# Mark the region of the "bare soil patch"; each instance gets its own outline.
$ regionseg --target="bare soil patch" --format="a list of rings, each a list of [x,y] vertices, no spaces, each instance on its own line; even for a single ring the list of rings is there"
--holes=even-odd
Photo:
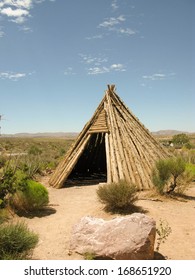
[[[77,254],[69,254],[69,242],[71,235],[72,226],[77,223],[80,218],[84,216],[89,215],[105,219],[111,219],[118,215],[113,215],[104,212],[103,205],[97,200],[96,190],[100,185],[80,186],[76,186],[68,188],[56,189],[49,187],[48,182],[48,177],[43,177],[42,183],[49,189],[50,206],[44,211],[30,217],[18,218],[24,220],[32,230],[39,234],[39,244],[35,249],[33,255],[33,259],[44,260],[74,260],[83,259],[83,257]],[[187,192],[185,197],[176,199],[171,199],[155,197],[149,197],[147,192],[140,193],[140,199],[136,205],[141,207],[146,211],[146,215],[153,217],[158,226],[160,219],[168,222],[172,232],[165,243],[160,246],[160,252],[165,258],[175,260],[186,260],[195,259],[195,224],[194,220],[195,214],[195,184],[192,184]]]

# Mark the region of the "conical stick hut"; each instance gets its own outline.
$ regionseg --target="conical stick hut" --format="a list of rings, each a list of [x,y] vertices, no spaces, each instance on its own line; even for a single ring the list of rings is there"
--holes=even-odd
[[[116,93],[114,85],[109,85],[102,100],[91,119],[86,124],[76,140],[63,159],[53,174],[50,180],[50,185],[57,188],[61,188],[69,177],[85,174],[90,175],[97,173],[105,173],[107,183],[116,182],[120,180],[125,180],[134,184],[140,189],[147,189],[153,187],[151,177],[152,170],[156,161],[169,155],[166,151],[137,118],[125,105]]]

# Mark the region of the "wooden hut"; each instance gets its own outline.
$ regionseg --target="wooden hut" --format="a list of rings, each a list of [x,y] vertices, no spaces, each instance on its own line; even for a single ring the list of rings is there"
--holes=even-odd
[[[133,183],[140,189],[147,189],[153,187],[151,179],[151,174],[154,164],[158,159],[168,157],[166,150],[160,144],[130,111],[116,94],[114,85],[109,85],[102,100],[91,119],[86,124],[76,140],[63,159],[53,174],[50,180],[50,185],[56,188],[61,188],[69,177],[91,175],[101,173],[105,174],[107,183],[116,182],[120,180],[125,180]]]

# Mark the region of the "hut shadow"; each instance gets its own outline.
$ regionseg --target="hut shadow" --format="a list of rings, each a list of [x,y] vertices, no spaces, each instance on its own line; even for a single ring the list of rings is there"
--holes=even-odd
[[[173,193],[169,196],[173,199],[178,200],[186,202],[187,201],[195,201],[195,197],[193,196],[188,195],[184,194],[177,193]]]
[[[140,206],[133,205],[129,205],[129,206],[124,208],[118,209],[116,208],[114,209],[107,206],[104,207],[104,211],[111,214],[115,214],[128,215],[135,213],[140,213],[145,214],[149,212]]]
[[[23,217],[31,219],[35,217],[41,218],[44,217],[52,215],[56,213],[56,209],[52,207],[48,206],[47,206],[35,211],[30,212],[22,210],[21,211],[17,211],[17,213],[16,213],[19,217]]]
[[[167,258],[163,255],[160,253],[156,251],[154,251],[154,256],[153,260],[166,260]]]

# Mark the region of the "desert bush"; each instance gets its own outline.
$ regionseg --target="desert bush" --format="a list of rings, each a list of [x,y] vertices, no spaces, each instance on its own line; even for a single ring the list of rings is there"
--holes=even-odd
[[[6,156],[0,155],[0,169],[5,166],[7,160]]]
[[[170,158],[168,159],[160,160],[156,162],[156,165],[153,171],[152,175],[152,179],[154,184],[157,188],[157,189],[160,194],[173,192],[178,185],[179,179],[184,173],[185,171],[186,165],[183,159],[181,158]]]
[[[0,208],[4,208],[8,205],[15,206],[13,207],[17,210],[33,211],[42,207],[48,203],[48,192],[46,188],[40,184],[30,179],[31,177],[29,173],[24,170],[21,170],[19,165],[18,167],[18,162],[10,161],[2,171],[1,169],[0,180]]]
[[[162,243],[166,243],[165,242],[172,231],[171,227],[169,226],[168,222],[160,219],[159,227],[156,228],[156,232],[158,236],[157,239],[156,251],[158,252]]]
[[[191,164],[186,164],[185,170],[178,178],[177,183],[177,187],[175,188],[175,192],[178,194],[183,195],[185,192],[189,187],[191,182],[195,180],[195,165]]]
[[[26,182],[28,178],[26,174],[20,170],[17,169],[17,166],[12,166],[9,161],[9,163],[5,168],[4,167],[0,174],[0,208],[2,208],[6,206],[9,202],[12,197],[18,189],[22,189],[26,184]]]
[[[174,151],[174,155],[177,157],[182,157],[185,162],[188,163],[195,164],[195,150],[193,149],[190,150],[185,148],[180,149],[182,150],[176,150]]]
[[[187,165],[186,163],[186,172],[190,173],[189,174],[190,177],[191,175],[191,180],[194,181],[195,179],[195,164],[188,163]]]
[[[16,211],[24,211],[26,212],[38,210],[42,208],[48,204],[49,200],[48,192],[46,188],[41,184],[32,180],[27,180],[25,185],[23,185],[23,188],[18,189],[14,195],[12,199],[11,205],[13,206]]]
[[[8,210],[8,209],[3,208],[2,210],[0,206],[0,225],[7,221],[8,219],[9,221],[10,215],[10,214]]]
[[[25,224],[20,222],[19,222],[15,224],[4,224],[0,225],[0,260],[21,260],[28,259],[31,255],[33,249],[34,249],[38,242],[38,235],[29,230]]]
[[[29,154],[31,155],[27,155],[23,157],[22,157],[18,163],[18,167],[30,178],[32,179],[34,178],[36,174],[41,173],[41,169],[42,161],[41,157],[38,155],[33,155]]]
[[[189,142],[188,144],[187,142],[184,146],[184,149],[185,147],[188,151],[189,150],[194,148],[194,145]]]
[[[15,171],[11,168],[7,168],[1,172],[0,177],[0,206],[1,208],[5,206],[9,200],[10,196],[14,194],[16,190],[15,181]]]
[[[30,146],[28,150],[28,154],[30,155],[34,155],[34,156],[42,154],[42,149],[40,149],[36,144],[35,146],[34,144]]]
[[[98,188],[97,193],[99,199],[105,206],[106,210],[114,212],[122,212],[128,209],[133,209],[134,204],[137,199],[137,189],[134,185],[129,183],[125,181],[121,181],[118,183],[113,183],[101,186]]]
[[[160,160],[156,162],[156,165],[152,173],[152,179],[154,184],[157,188],[158,192],[161,194],[163,194],[165,185],[169,179],[171,174],[169,168],[167,160]]]

